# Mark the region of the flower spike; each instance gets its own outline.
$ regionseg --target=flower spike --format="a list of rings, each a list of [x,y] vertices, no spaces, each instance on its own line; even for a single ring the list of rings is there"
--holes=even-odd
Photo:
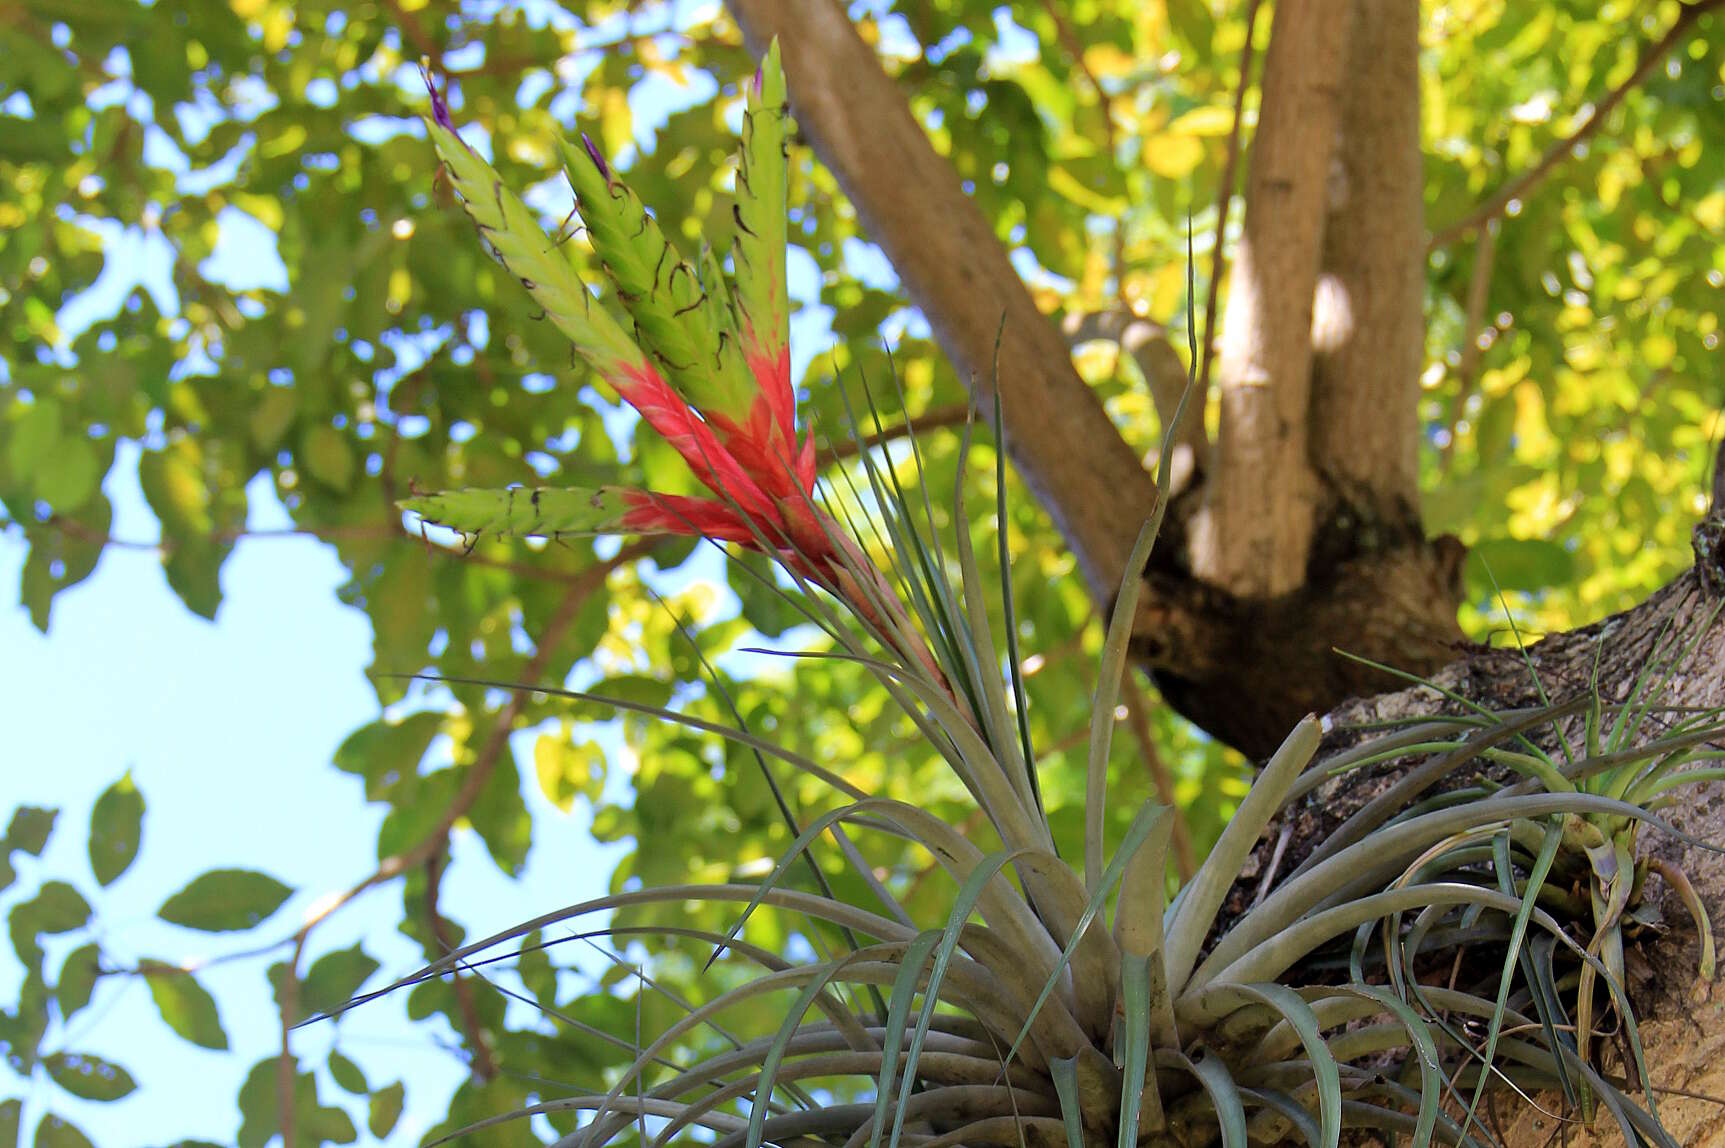
[[[798,442],[788,356],[788,295],[785,278],[785,86],[775,43],[749,88],[739,167],[734,291],[726,285],[721,259],[704,247],[697,268],[684,261],[651,214],[584,134],[579,148],[563,143],[565,167],[593,253],[631,322],[622,325],[598,301],[525,205],[503,185],[495,170],[459,137],[435,89],[428,130],[455,188],[483,238],[588,364],[680,454],[716,498],[694,498],[613,488],[466,491],[417,497],[402,504],[427,520],[469,534],[695,533],[776,553],[830,586],[838,580],[837,527],[814,505],[815,457],[812,436]]]

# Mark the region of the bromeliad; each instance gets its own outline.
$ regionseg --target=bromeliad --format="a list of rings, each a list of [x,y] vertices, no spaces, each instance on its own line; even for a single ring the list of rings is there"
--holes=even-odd
[[[433,104],[427,127],[456,193],[499,262],[517,277],[579,356],[676,449],[712,496],[686,496],[612,486],[451,491],[417,496],[400,503],[426,521],[469,535],[686,535],[742,545],[776,558],[793,573],[841,597],[894,646],[925,661],[927,651],[878,569],[816,499],[816,455],[811,433],[798,440],[789,356],[789,305],[786,274],[786,86],[775,42],[747,89],[736,183],[734,289],[727,283],[719,256],[704,246],[696,268],[684,261],[638,198],[583,135],[580,149],[563,144],[565,167],[592,251],[632,324],[628,330],[596,298],[530,210],[456,131],[445,103],[427,77]]]

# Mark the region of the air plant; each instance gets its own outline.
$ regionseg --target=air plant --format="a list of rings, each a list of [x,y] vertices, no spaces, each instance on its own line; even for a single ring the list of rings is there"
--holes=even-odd
[[[400,985],[488,964],[498,946],[615,909],[696,902],[737,907],[728,933],[669,927],[657,932],[705,941],[728,969],[749,969],[650,1040],[612,1077],[463,1131],[544,1112],[581,1148],[616,1142],[884,1146],[1306,1143],[1333,1147],[1347,1128],[1426,1143],[1494,1143],[1477,1110],[1484,1088],[1559,1089],[1584,1111],[1603,1104],[1630,1143],[1674,1144],[1660,1125],[1623,979],[1623,931],[1635,920],[1645,868],[1634,856],[1640,826],[1666,827],[1655,810],[1675,785],[1718,771],[1677,769],[1716,752],[1725,722],[1718,711],[1680,715],[1668,730],[1654,672],[1621,704],[1588,695],[1503,714],[1454,701],[1450,713],[1379,731],[1316,762],[1324,729],[1308,716],[1270,758],[1198,873],[1169,897],[1170,809],[1145,801],[1112,852],[1104,841],[1113,719],[1140,582],[1128,577],[1107,629],[1089,733],[1082,854],[1069,861],[1056,848],[1027,717],[1004,533],[992,587],[972,546],[962,487],[951,510],[957,537],[943,542],[918,474],[919,452],[900,462],[861,449],[848,504],[818,483],[811,436],[798,437],[788,366],[785,268],[785,88],[775,44],[748,90],[738,171],[733,287],[710,250],[691,269],[592,145],[564,150],[586,236],[629,326],[588,290],[570,257],[436,108],[429,130],[456,190],[485,239],[585,361],[679,451],[711,496],[695,498],[617,488],[468,491],[415,496],[404,507],[467,535],[684,533],[776,558],[837,657],[866,666],[961,782],[988,828],[968,835],[917,805],[864,792],[842,775],[756,734],[633,701],[534,687],[719,734],[829,784],[843,802],[803,825],[787,810],[795,843],[760,884],[642,888],[567,907],[453,952]],[[1395,781],[1238,913],[1226,908],[1265,830],[1325,782],[1347,772],[1395,767]],[[934,859],[955,890],[943,920],[916,920],[853,844],[856,833],[886,834]],[[801,962],[747,941],[746,922],[768,911],[833,928],[845,949]],[[862,905],[795,884],[796,866],[831,842],[873,900]],[[1600,990],[1619,1021],[1621,1064],[1610,1071],[1591,1045]],[[752,1039],[714,1040],[722,1020],[771,1010],[770,1032]],[[1667,871],[1702,929],[1704,974],[1713,972],[1712,931],[1686,880]],[[1142,570],[1163,514],[1159,501],[1127,566]],[[1007,603],[1004,649],[985,608],[992,591]],[[995,450],[997,515],[1005,511],[1004,452]]]

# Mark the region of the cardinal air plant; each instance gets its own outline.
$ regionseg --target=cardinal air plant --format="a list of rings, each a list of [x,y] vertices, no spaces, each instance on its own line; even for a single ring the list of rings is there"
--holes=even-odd
[[[701,903],[736,906],[729,933],[666,926],[660,933],[702,939],[735,975],[661,1033],[595,1036],[632,1051],[625,1069],[486,1124],[546,1114],[571,1146],[618,1142],[881,1146],[1337,1143],[1348,1128],[1425,1143],[1494,1143],[1478,1109],[1486,1088],[1558,1090],[1585,1115],[1604,1108],[1629,1142],[1674,1143],[1660,1125],[1623,979],[1624,931],[1635,929],[1645,871],[1634,855],[1635,830],[1660,823],[1655,808],[1722,734],[1720,713],[1666,715],[1655,668],[1623,703],[1591,695],[1506,714],[1453,705],[1448,714],[1377,732],[1315,764],[1321,723],[1304,719],[1269,760],[1199,871],[1169,897],[1170,810],[1150,800],[1135,810],[1117,848],[1106,850],[1106,769],[1139,579],[1127,578],[1106,633],[1088,740],[1081,849],[1062,857],[1045,804],[1027,714],[1003,529],[997,587],[984,581],[961,492],[951,509],[957,538],[942,542],[928,498],[881,451],[859,451],[848,512],[818,483],[811,434],[798,432],[789,369],[785,265],[786,91],[775,45],[747,91],[736,183],[734,283],[710,250],[691,267],[593,146],[564,148],[582,225],[622,320],[585,285],[571,256],[456,132],[435,93],[430,135],[479,233],[591,368],[681,454],[710,495],[690,497],[612,487],[447,492],[408,499],[410,511],[467,535],[678,534],[757,551],[777,560],[837,657],[865,665],[960,781],[987,828],[965,832],[916,805],[862,791],[843,774],[755,734],[630,701],[555,690],[715,733],[832,786],[839,803],[804,825],[785,807],[795,843],[760,884],[643,888],[568,907],[457,951],[403,983],[483,966],[500,945],[616,909]],[[1394,767],[1396,781],[1237,911],[1239,877],[1270,824],[1341,773]],[[893,876],[874,873],[852,839],[881,833],[927,855],[950,876],[953,895],[943,919],[915,920]],[[844,948],[804,961],[748,943],[743,926],[757,912],[823,924]],[[868,901],[835,897],[812,854],[833,848]],[[729,1039],[725,1018],[772,1016],[764,1036]],[[1158,503],[1127,567],[1142,570],[1162,515]],[[1004,648],[984,606],[992,589],[1006,601]],[[1712,935],[1691,890],[1684,892],[1704,935],[1704,972],[1713,970]],[[1614,1015],[1613,1057],[1600,1056],[1599,1018]],[[1004,514],[1004,460],[995,450],[996,485]]]

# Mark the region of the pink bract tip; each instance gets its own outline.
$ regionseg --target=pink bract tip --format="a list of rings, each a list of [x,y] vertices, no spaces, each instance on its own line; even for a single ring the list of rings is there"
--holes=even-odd
[[[595,145],[586,134],[582,133],[581,138],[587,154],[597,169],[608,182],[611,176],[608,166],[602,155]]]
[[[427,65],[423,61],[420,65],[420,72],[429,94],[434,122],[446,129],[453,131],[454,127],[444,96],[439,92],[434,79]]]

